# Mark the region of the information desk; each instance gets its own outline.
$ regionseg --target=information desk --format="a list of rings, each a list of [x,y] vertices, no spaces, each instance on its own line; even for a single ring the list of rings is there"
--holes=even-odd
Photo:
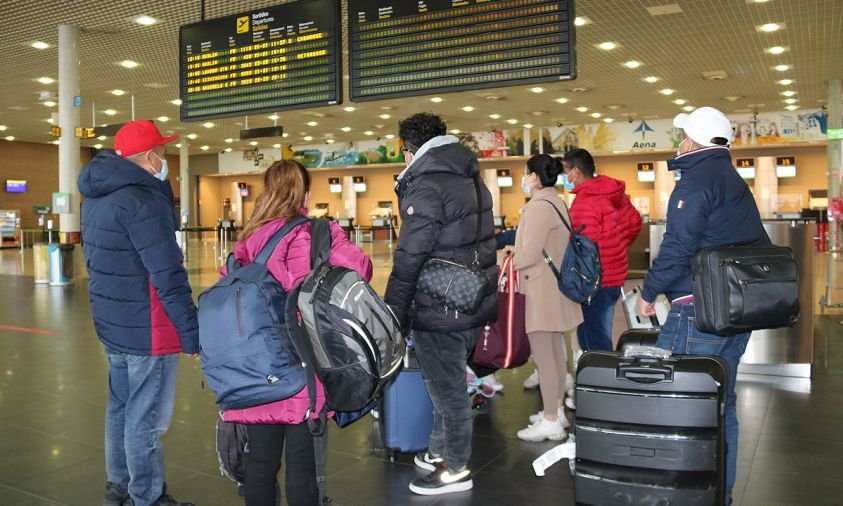
[[[340,2],[333,0],[301,0],[295,2],[187,25],[180,26],[180,67],[181,121],[194,121],[236,115],[243,115],[342,103],[342,78]]]
[[[573,0],[348,0],[349,52],[351,75],[351,100],[358,101],[471,89],[508,86],[575,79],[575,37]]]

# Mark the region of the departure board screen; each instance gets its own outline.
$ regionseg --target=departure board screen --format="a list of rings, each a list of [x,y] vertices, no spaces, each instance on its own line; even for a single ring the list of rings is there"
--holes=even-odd
[[[349,47],[351,75],[351,100],[361,101],[413,95],[574,79],[576,75],[575,64],[575,38],[573,0],[349,0]]]
[[[340,2],[333,0],[301,0],[294,2],[188,25],[180,26],[180,67],[181,121],[193,121],[221,117],[342,103]]]

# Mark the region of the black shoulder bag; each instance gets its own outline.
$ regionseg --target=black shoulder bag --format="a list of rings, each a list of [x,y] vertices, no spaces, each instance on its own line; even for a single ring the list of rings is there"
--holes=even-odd
[[[474,176],[474,183],[477,202],[477,226],[474,245],[474,262],[468,265],[448,259],[437,257],[433,257],[426,261],[421,270],[418,280],[418,288],[421,292],[444,305],[445,311],[454,310],[456,317],[461,312],[470,315],[476,313],[482,303],[483,299],[489,291],[490,281],[479,262],[479,245],[481,229],[481,192],[478,177]]]

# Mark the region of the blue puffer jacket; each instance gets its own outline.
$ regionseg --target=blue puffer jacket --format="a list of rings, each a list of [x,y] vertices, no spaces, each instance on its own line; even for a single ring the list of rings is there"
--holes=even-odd
[[[102,152],[83,168],[78,181],[78,188],[85,199],[82,206],[82,232],[86,265],[89,275],[89,293],[95,328],[99,338],[107,347],[116,351],[136,355],[161,355],[181,352],[193,354],[199,351],[196,310],[185,270],[182,264],[183,258],[175,237],[177,222],[170,182],[161,182],[139,166],[110,152]]]
[[[679,172],[680,177],[669,199],[666,229],[658,254],[647,274],[642,291],[643,300],[652,302],[659,294],[664,293],[672,300],[692,293],[690,266],[691,258],[702,248],[751,243],[766,237],[755,200],[747,185],[732,164],[730,150],[723,146],[714,146],[689,152],[668,161],[668,170]]]

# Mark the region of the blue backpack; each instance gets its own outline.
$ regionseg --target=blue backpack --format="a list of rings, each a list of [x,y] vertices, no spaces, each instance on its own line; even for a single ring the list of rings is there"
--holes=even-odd
[[[581,233],[585,226],[583,225],[574,230],[556,206],[548,200],[540,199],[553,207],[562,222],[570,233],[570,240],[562,262],[561,269],[557,269],[550,257],[543,248],[542,253],[544,258],[556,277],[558,286],[561,292],[570,299],[581,304],[589,304],[600,288],[602,283],[602,268],[597,245],[589,238]]]
[[[305,369],[294,354],[285,323],[285,310],[287,294],[267,269],[266,262],[283,237],[295,227],[308,221],[306,217],[298,216],[291,219],[274,234],[252,262],[244,266],[231,254],[227,263],[227,275],[199,296],[198,316],[201,366],[207,378],[209,387],[216,395],[216,402],[222,410],[247,408],[288,398],[300,391],[306,384]]]

